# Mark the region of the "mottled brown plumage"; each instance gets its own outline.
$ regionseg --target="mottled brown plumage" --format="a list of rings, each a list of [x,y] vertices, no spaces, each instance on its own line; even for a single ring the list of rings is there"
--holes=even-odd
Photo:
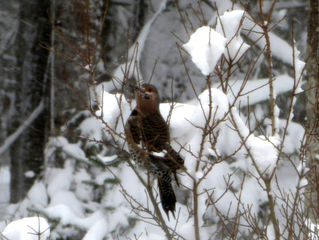
[[[168,217],[169,211],[174,215],[176,200],[175,194],[171,184],[171,176],[173,173],[177,183],[178,184],[176,173],[177,170],[183,168],[184,161],[176,151],[171,147],[169,131],[167,124],[160,113],[159,108],[159,95],[157,90],[153,85],[145,84],[140,88],[135,86],[136,94],[137,106],[132,112],[126,123],[125,128],[126,137],[132,159],[135,161],[141,166],[149,170],[151,174],[155,175],[158,179],[158,184],[162,206]]]

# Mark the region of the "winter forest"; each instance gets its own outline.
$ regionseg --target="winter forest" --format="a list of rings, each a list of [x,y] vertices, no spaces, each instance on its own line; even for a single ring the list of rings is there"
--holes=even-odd
[[[319,47],[319,0],[68,0],[3,0],[0,9],[0,181],[0,240],[93,240],[120,239],[145,240],[184,239],[188,240],[251,239],[300,239],[319,240]],[[169,136],[163,148],[158,151],[148,140],[148,130],[153,128],[153,138]],[[170,211],[165,208],[165,195],[169,189],[173,196]],[[164,130],[158,130],[156,116],[163,120]],[[164,172],[169,188],[161,191]],[[137,141],[133,134],[135,128],[141,129]],[[172,152],[182,161],[176,167]],[[148,127],[143,126],[145,119],[151,119]],[[155,100],[154,111],[148,109]],[[144,84],[151,84],[150,91],[146,88]],[[141,106],[145,100],[149,105]]]

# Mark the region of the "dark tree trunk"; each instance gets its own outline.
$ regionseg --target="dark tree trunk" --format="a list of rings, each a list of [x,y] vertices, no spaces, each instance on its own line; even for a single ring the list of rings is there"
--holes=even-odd
[[[309,183],[308,188],[306,202],[307,209],[306,210],[310,217],[317,223],[318,219],[317,218],[319,214],[319,142],[319,61],[318,63],[319,57],[319,7],[318,0],[309,0],[310,5],[309,6],[308,32],[307,49],[308,54],[307,71],[307,82],[309,90],[307,93],[307,120],[308,118],[307,127],[308,139],[307,146],[308,160],[309,158],[308,166],[310,170],[307,178]]]
[[[47,12],[50,6],[50,1],[35,0],[31,1],[21,1],[20,12],[20,25],[18,31],[18,35],[15,42],[17,61],[15,68],[16,74],[15,99],[16,111],[12,119],[10,131],[14,132],[32,112],[38,105],[45,96],[46,78],[46,72],[48,61],[48,51],[41,47],[40,44],[47,45],[50,41],[50,37],[51,25],[47,16]],[[46,123],[48,120],[44,110],[30,126],[18,139],[12,146],[10,150],[11,160],[11,202],[16,202],[22,199],[41,171],[43,164],[43,152],[45,140]]]

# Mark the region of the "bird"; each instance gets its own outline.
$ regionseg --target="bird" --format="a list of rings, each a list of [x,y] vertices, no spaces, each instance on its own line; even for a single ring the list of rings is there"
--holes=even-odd
[[[158,90],[154,85],[148,84],[143,84],[142,87],[131,85],[135,92],[136,100],[136,106],[131,113],[126,122],[125,127],[125,131],[126,139],[131,157],[137,164],[150,172],[153,176],[157,177],[160,198],[162,207],[169,220],[169,211],[175,217],[176,196],[172,184],[172,175],[174,176],[178,187],[179,185],[178,179],[176,173],[178,169],[185,169],[184,164],[184,159],[174,150],[170,144],[170,137],[169,128],[167,123],[162,116],[159,109],[160,101]]]

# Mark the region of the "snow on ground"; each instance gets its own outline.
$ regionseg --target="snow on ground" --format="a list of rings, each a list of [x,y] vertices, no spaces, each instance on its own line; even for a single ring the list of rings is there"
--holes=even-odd
[[[2,233],[8,240],[46,240],[49,238],[50,234],[50,229],[47,220],[41,217],[30,217],[26,218],[23,218],[12,222],[8,224]]]

